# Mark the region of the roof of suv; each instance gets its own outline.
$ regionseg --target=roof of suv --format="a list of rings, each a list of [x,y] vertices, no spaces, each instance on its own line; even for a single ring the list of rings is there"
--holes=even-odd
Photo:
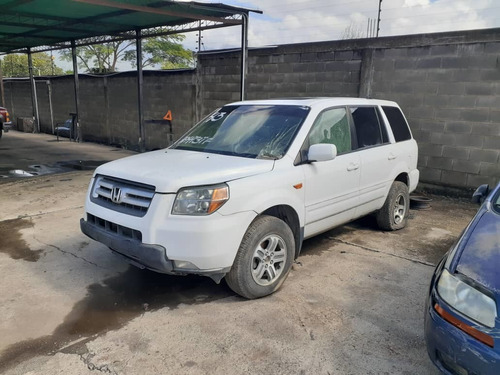
[[[299,97],[295,98],[282,98],[258,100],[249,100],[231,103],[231,105],[250,105],[248,104],[257,105],[291,105],[306,106],[323,105],[328,104],[333,106],[338,105],[384,105],[397,106],[396,102],[384,100],[349,97]]]

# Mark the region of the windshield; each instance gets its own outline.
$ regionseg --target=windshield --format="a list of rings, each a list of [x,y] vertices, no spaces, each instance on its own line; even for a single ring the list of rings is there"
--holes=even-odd
[[[492,199],[492,204],[494,211],[496,211],[499,215],[500,213],[500,189],[498,189],[495,195]]]
[[[215,112],[203,120],[189,132],[174,144],[172,148],[230,155],[252,158],[271,159],[278,159],[284,156],[309,111],[308,107],[284,105],[242,105],[240,106],[226,106]]]

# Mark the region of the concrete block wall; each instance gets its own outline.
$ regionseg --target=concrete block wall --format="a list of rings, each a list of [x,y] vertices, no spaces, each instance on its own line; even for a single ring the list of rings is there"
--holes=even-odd
[[[420,148],[419,166],[422,182],[436,185],[469,189],[483,183],[496,184],[500,178],[500,29],[484,30],[286,45],[249,50],[246,92],[246,99],[315,96],[356,96],[395,100],[402,106]],[[240,51],[213,51],[199,54],[198,70],[173,72],[144,72],[144,111],[146,146],[150,149],[168,146],[198,120],[218,107],[240,99]],[[80,76],[81,124],[84,139],[135,148],[138,143],[137,87],[135,71],[104,77]],[[55,122],[63,121],[75,108],[72,76],[50,78]],[[27,81],[5,80],[7,105],[15,117],[31,116],[30,88]],[[50,132],[50,114],[47,107],[48,92],[45,77],[37,86],[42,131]],[[172,127],[160,121],[169,109],[173,116]]]
[[[246,86],[247,99],[261,99],[282,97],[327,96],[358,96],[360,81],[361,57],[361,50],[334,50],[329,42],[316,44],[297,44],[250,50],[248,57],[248,68]],[[212,110],[229,102],[240,100],[240,52],[235,52],[216,54],[209,53],[200,55],[201,75],[201,98],[202,106],[201,113],[206,115]]]
[[[415,139],[419,142],[420,155],[419,166],[422,181],[437,185],[474,188],[483,183],[496,184],[500,179],[500,64],[500,41],[491,41],[466,44],[447,44],[416,47],[376,49],[374,53],[372,92],[373,97],[380,97],[397,101],[401,105],[409,120]]]
[[[135,71],[109,76],[98,76],[80,75],[80,123],[83,140],[116,145],[128,148],[137,148],[139,137],[137,98],[137,82]],[[144,72],[144,112],[146,149],[165,148],[192,126],[195,121],[195,92],[194,75],[191,70],[168,72]],[[36,82],[41,132],[52,133],[52,120],[55,126],[69,118],[69,113],[75,112],[74,85],[72,76],[61,76],[63,77],[37,78]],[[18,117],[32,117],[31,91],[28,79],[5,80],[6,103],[14,119]],[[48,82],[52,87],[52,119],[50,114]],[[171,124],[161,120],[169,110],[173,114]]]
[[[435,185],[472,189],[483,183],[496,184],[500,178],[500,29],[485,30],[371,39],[350,40],[290,45],[250,50],[248,60],[247,99],[298,96],[352,96],[371,97],[397,101],[403,108],[419,146],[419,166],[422,182]],[[222,52],[218,54],[213,53],[199,56],[202,69],[203,113],[237,98],[239,54],[235,52]],[[218,85],[224,81],[224,96]]]

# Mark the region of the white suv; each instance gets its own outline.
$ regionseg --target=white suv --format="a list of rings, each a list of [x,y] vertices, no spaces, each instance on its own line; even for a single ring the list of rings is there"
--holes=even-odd
[[[224,106],[207,117],[169,148],[125,158],[99,166],[91,181],[85,207],[87,216],[81,220],[81,229],[88,236],[106,245],[135,266],[169,274],[190,274],[207,275],[218,283],[223,277],[235,292],[247,298],[257,298],[273,293],[284,282],[295,258],[299,255],[303,240],[370,213],[376,213],[378,225],[384,230],[395,230],[405,227],[409,209],[409,193],[416,188],[419,177],[417,166],[418,150],[402,112],[395,102],[354,98],[298,98],[279,100],[244,101]]]

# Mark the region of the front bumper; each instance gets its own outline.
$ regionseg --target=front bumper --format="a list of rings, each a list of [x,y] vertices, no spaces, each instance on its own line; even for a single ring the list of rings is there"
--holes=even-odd
[[[253,211],[238,212],[230,215],[223,215],[217,212],[207,216],[188,216],[169,214],[175,198],[175,194],[155,194],[147,212],[143,217],[133,216],[104,207],[91,201],[89,192],[85,204],[86,216],[81,222],[82,232],[109,247],[115,252],[125,256],[129,262],[158,272],[176,274],[196,274],[210,276],[216,281],[221,278],[230,270],[244,234],[256,215]],[[117,231],[123,233],[116,233],[116,228],[123,228]],[[112,228],[115,232],[106,230]]]
[[[122,236],[114,234],[81,218],[80,223],[81,231],[89,237],[107,246],[113,251],[123,256],[132,264],[140,268],[146,268],[163,273],[173,273],[173,263],[167,258],[165,248],[161,246],[144,244],[136,240],[123,238]]]
[[[444,320],[434,309],[434,303],[436,302],[451,313],[454,313],[443,300],[433,291],[426,304],[425,321],[425,337],[428,353],[431,360],[444,374],[451,375],[496,375],[500,374],[500,338],[495,336],[495,348],[491,348],[475,339],[461,330]]]

